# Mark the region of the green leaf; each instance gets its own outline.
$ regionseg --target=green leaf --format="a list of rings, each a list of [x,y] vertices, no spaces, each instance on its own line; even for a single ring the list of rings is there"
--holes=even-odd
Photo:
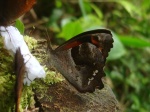
[[[146,40],[135,37],[128,36],[120,35],[119,34],[119,38],[124,45],[126,46],[139,48],[146,47],[150,47],[150,42]]]
[[[139,9],[141,8],[137,8],[136,5],[129,1],[123,0],[113,0],[123,6],[130,15],[135,18],[135,15],[141,16],[142,14],[141,10]]]
[[[116,70],[112,71],[111,71],[110,75],[111,79],[116,80],[123,81],[124,79],[123,75],[118,71],[114,71]]]
[[[133,73],[130,74],[126,80],[126,82],[127,84],[135,89],[135,92],[139,92],[140,90],[140,85],[139,81],[140,83],[140,78],[138,77],[140,77],[138,73],[133,72]]]
[[[81,25],[79,21],[74,21],[76,22],[70,22],[63,26],[65,27],[62,28],[62,32],[58,35],[58,37],[62,37],[66,40],[67,40],[76,35],[82,32],[83,32],[82,26]]]
[[[131,108],[135,110],[139,110],[141,103],[140,105],[140,100],[136,95],[132,94],[131,97],[130,97],[133,102],[133,105],[132,103]]]
[[[113,38],[114,40],[113,47],[110,52],[108,58],[108,60],[114,60],[119,58],[123,56],[124,54],[125,56],[126,51],[123,44],[121,43],[117,36],[113,33]]]
[[[84,18],[82,17],[79,19],[80,23],[82,26],[82,27],[84,31],[91,30],[98,28],[102,27],[101,28],[103,27],[101,26],[106,26],[104,24],[106,23],[104,22],[103,22],[96,16],[92,14],[88,14],[90,15],[86,15]],[[82,23],[83,24],[81,24],[81,23]]]
[[[96,16],[92,15],[87,15],[84,17],[80,17],[82,18],[77,19],[74,21],[69,20],[63,24],[61,33],[57,36],[60,38],[60,37],[65,39],[66,40],[67,40],[78,34],[84,32],[82,31],[92,30],[98,28],[100,28],[100,25],[102,25],[101,21]],[[91,24],[92,23],[94,24]]]
[[[56,0],[55,3],[55,4],[57,8],[61,8],[62,6],[62,1],[60,0]]]
[[[98,16],[100,20],[101,19],[103,18],[103,14],[100,9],[100,8],[93,4],[91,4],[91,6]]]
[[[15,27],[19,30],[22,35],[24,34],[24,25],[20,20],[16,20]]]
[[[79,1],[79,5],[83,16],[86,16],[86,12],[84,7],[84,3],[83,0],[77,0]]]

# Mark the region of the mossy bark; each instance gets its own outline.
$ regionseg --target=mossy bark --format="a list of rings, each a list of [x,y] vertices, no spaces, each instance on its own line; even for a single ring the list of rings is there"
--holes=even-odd
[[[46,97],[39,100],[41,103],[41,104],[43,107],[44,112],[120,112],[120,109],[119,104],[115,96],[110,87],[106,84],[105,83],[105,87],[101,90],[97,90],[93,93],[80,93],[73,88],[68,82],[64,81],[55,85],[51,85],[48,90],[47,95],[51,96],[51,101],[48,101]],[[37,93],[38,96],[41,94]]]

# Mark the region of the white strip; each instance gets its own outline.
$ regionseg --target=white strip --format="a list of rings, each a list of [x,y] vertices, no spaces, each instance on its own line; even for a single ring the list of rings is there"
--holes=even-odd
[[[21,52],[22,56],[23,55],[26,71],[26,77],[24,79],[24,83],[28,85],[30,85],[31,81],[32,81],[36,78],[44,78],[45,76],[45,72],[43,68],[40,64],[36,59],[30,52],[27,45],[26,44],[23,37],[18,30],[18,29],[12,26],[5,27],[1,26],[0,27],[0,33],[4,40],[4,47],[8,50],[14,55],[15,54],[17,49],[20,48]]]

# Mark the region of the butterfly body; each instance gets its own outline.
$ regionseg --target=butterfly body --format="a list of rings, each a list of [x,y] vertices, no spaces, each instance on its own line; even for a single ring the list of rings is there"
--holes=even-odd
[[[36,0],[0,0],[0,26],[6,26],[10,24],[16,20],[14,19],[16,19],[23,14],[30,10],[34,4],[35,4]]]
[[[50,61],[53,66],[74,86],[78,91],[83,93],[86,92],[94,92],[96,88],[101,89],[105,86],[103,85],[102,81],[102,77],[106,76],[103,70],[103,69],[105,65],[106,58],[108,55],[108,53],[113,45],[112,46],[113,40],[110,31],[106,30],[95,30],[93,31],[89,31],[78,35],[69,40],[59,47],[54,50],[50,50],[50,55],[51,61]]]

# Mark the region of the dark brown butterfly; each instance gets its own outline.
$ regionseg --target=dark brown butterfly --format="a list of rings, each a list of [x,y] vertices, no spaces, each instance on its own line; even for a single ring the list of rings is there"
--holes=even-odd
[[[30,10],[34,4],[35,4],[36,0],[0,0],[0,26],[6,26],[10,24],[16,20],[14,19],[16,19],[23,14]]]
[[[20,99],[21,101],[20,97],[21,98],[23,86],[23,81],[25,72],[25,68],[24,59],[22,55],[21,54],[20,48],[18,49],[17,50],[15,56],[15,70],[16,76],[15,91],[15,100],[16,106],[15,104],[16,108],[15,106],[15,112],[20,112],[19,109]]]
[[[96,30],[88,31],[80,34],[74,37],[60,46],[54,50],[49,46],[50,62],[68,81],[71,84],[80,92],[94,92],[96,88],[101,89],[105,86],[103,84],[101,78],[105,76],[103,69],[105,65],[106,59],[108,55],[108,53],[113,46],[113,40],[112,35],[110,31],[105,29],[98,29]]]

